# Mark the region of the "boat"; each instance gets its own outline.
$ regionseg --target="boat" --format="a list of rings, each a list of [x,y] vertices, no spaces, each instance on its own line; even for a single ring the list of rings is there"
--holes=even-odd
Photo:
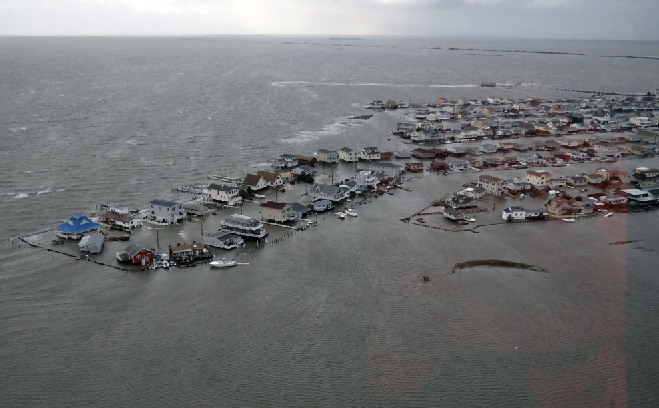
[[[337,212],[336,214],[338,218],[344,220],[346,216],[346,213],[344,212]]]
[[[356,217],[357,217],[357,213],[352,210],[353,209],[347,209],[345,213],[349,216]]]
[[[609,217],[613,215],[613,214],[612,212],[608,212],[608,213],[603,216],[605,217]]]
[[[576,221],[575,219],[571,218],[563,218],[565,219],[561,219],[563,220],[561,221],[568,222],[572,223]]]
[[[221,259],[223,260],[217,261],[213,261],[208,264],[212,267],[230,267],[235,266],[237,265],[236,261],[230,260],[226,258]]]
[[[469,218],[467,218],[466,221],[470,222],[474,222],[477,220],[473,217]]]
[[[259,194],[255,194],[254,197],[256,198],[263,199],[267,197],[264,195]]]

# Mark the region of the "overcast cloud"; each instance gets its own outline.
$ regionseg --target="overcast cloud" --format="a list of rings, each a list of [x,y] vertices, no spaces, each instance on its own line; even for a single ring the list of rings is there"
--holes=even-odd
[[[195,34],[299,34],[322,35],[402,35],[425,36],[499,36],[512,37],[659,40],[659,25],[655,21],[659,15],[659,1],[654,0],[297,0],[0,0],[0,35],[172,35]]]

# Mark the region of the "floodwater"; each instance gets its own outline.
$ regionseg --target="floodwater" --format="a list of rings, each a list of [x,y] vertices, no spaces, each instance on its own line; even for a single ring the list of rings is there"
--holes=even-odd
[[[572,224],[557,222],[494,225],[471,232],[452,233],[399,222],[477,177],[476,173],[447,177],[428,174],[407,184],[412,192],[398,191],[357,207],[358,217],[341,221],[331,216],[309,229],[242,258],[248,265],[214,271],[207,266],[128,273],[21,245],[14,237],[49,227],[77,212],[94,213],[97,201],[142,208],[153,198],[177,198],[171,187],[207,181],[206,175],[219,173],[240,177],[282,153],[308,154],[320,148],[379,146],[383,151],[410,148],[387,133],[403,113],[383,113],[367,121],[349,120],[373,100],[431,101],[438,97],[533,96],[574,96],[562,89],[646,92],[659,83],[657,61],[603,58],[599,55],[658,55],[658,43],[627,43],[499,40],[367,38],[348,48],[323,38],[0,38],[0,147],[0,203],[4,210],[0,249],[0,357],[3,406],[520,406],[655,406],[659,404],[659,327],[657,257],[658,212],[586,219]],[[547,273],[499,268],[473,268],[451,274],[455,262],[490,258],[526,263],[546,269]],[[466,48],[551,50],[587,53],[583,56],[519,54],[486,57],[445,49],[452,46]],[[159,232],[161,247],[201,238],[201,224],[189,223]],[[475,88],[480,79],[526,83],[512,90]],[[657,166],[656,159],[609,164],[627,171],[638,165]],[[564,175],[594,169],[569,166],[555,171]],[[134,237],[154,242],[153,231],[143,228]],[[111,262],[114,246],[102,254]],[[349,174],[344,165],[334,176]],[[220,217],[203,228],[216,228]]]

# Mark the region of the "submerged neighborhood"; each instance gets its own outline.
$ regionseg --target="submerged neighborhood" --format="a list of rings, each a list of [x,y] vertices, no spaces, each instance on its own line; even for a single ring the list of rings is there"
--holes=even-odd
[[[626,170],[620,170],[620,164],[629,159],[653,157],[658,154],[659,100],[653,95],[611,96],[595,94],[587,99],[571,100],[510,100],[491,97],[483,100],[461,98],[457,100],[437,99],[434,103],[420,105],[376,101],[366,107],[375,111],[404,110],[405,121],[398,123],[389,137],[398,136],[407,148],[396,151],[382,151],[376,146],[337,146],[335,150],[323,148],[307,155],[286,151],[271,158],[270,167],[238,178],[211,174],[211,183],[192,185],[174,191],[192,194],[193,198],[181,201],[154,197],[142,210],[101,204],[101,215],[75,214],[55,228],[56,244],[77,240],[80,253],[101,254],[107,241],[132,241],[114,256],[118,262],[150,267],[173,264],[186,265],[213,260],[209,247],[229,251],[254,243],[268,243],[268,228],[275,226],[298,231],[317,225],[317,216],[329,214],[341,220],[357,216],[353,205],[398,190],[408,190],[406,183],[425,174],[447,177],[456,174],[468,174],[473,178],[458,190],[437,199],[426,214],[439,214],[447,221],[461,226],[478,221],[473,214],[493,211],[497,200],[518,200],[500,209],[500,220],[506,222],[555,219],[571,222],[579,217],[655,209],[659,195],[658,168],[625,166]],[[130,239],[132,231],[148,224],[156,230],[187,221],[201,222],[200,242],[171,244],[164,253]],[[223,216],[219,230],[204,233],[203,219],[227,211],[234,213]],[[567,172],[568,166],[598,162],[595,172]],[[243,214],[246,205],[258,206],[258,213]],[[233,266],[227,259],[210,263],[215,266]],[[608,168],[609,163],[617,163],[616,169]],[[534,204],[525,207],[525,198]]]

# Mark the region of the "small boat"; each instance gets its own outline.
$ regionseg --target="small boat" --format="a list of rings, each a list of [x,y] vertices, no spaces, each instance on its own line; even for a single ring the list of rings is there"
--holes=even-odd
[[[608,213],[603,216],[605,217],[609,217],[613,215],[613,213],[611,212]]]
[[[230,260],[226,258],[221,259],[223,260],[217,261],[213,261],[208,264],[212,267],[230,267],[235,266],[237,265],[236,261]]]
[[[523,200],[525,198],[525,194],[521,193],[523,194],[520,194],[519,199]]]
[[[256,198],[263,199],[267,197],[264,195],[259,194],[255,194],[254,197]]]
[[[337,212],[336,214],[338,218],[344,220],[346,216],[346,213],[344,212]]]
[[[568,222],[572,223],[576,221],[575,219],[571,218],[563,218],[565,219],[561,219],[563,220],[561,221]]]
[[[353,209],[347,209],[345,213],[349,216],[356,217],[357,217],[357,213],[352,210]]]
[[[473,217],[469,218],[467,218],[466,221],[470,222],[474,222],[477,220]]]

